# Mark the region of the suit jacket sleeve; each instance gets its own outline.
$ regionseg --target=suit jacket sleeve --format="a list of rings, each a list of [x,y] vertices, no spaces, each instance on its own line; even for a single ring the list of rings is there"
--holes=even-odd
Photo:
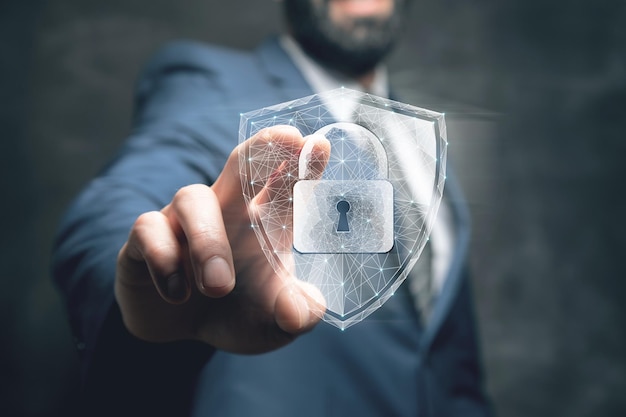
[[[136,95],[136,111],[132,134],[112,164],[86,187],[70,208],[62,221],[55,245],[53,271],[55,283],[62,292],[79,350],[83,353],[85,398],[91,408],[104,415],[120,415],[122,404],[128,415],[183,415],[192,392],[193,379],[211,354],[210,348],[194,341],[158,345],[141,342],[126,331],[113,295],[116,257],[134,221],[141,213],[163,208],[180,187],[194,183],[210,184],[219,174],[228,155],[236,143],[236,124],[231,132],[215,127],[212,121],[219,116],[223,99],[217,76],[210,66],[210,53],[206,47],[186,42],[168,46],[153,58],[140,79]]]

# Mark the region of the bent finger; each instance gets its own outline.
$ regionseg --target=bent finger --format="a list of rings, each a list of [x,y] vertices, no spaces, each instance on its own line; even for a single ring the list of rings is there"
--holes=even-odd
[[[190,296],[190,285],[187,278],[182,270],[181,246],[167,218],[161,213],[156,211],[142,214],[136,221],[131,230],[128,241],[120,253],[119,261],[122,271],[127,271],[120,278],[124,280],[126,285],[145,285],[149,283],[143,281],[141,271],[135,271],[144,263],[148,270],[153,284],[162,298],[169,303],[176,304],[185,302]]]
[[[229,243],[219,202],[211,188],[201,184],[186,186],[179,190],[174,197],[171,204],[163,210],[173,226],[179,229],[187,243],[189,252],[189,259],[198,289],[204,294],[210,297],[222,297],[228,294],[234,288],[235,278],[231,248]]]

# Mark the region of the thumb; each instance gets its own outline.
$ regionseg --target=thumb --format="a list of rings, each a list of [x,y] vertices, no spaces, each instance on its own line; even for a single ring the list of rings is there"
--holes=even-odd
[[[275,319],[279,327],[283,330],[291,334],[299,334],[309,331],[320,321],[324,314],[326,307],[326,302],[321,292],[313,285],[295,279],[292,283],[285,285],[277,297],[275,307]]]

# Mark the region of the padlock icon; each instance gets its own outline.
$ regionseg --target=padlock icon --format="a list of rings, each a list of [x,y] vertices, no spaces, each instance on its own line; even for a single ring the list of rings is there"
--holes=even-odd
[[[324,135],[331,144],[331,153],[329,161],[320,179],[314,180],[306,178],[307,160],[307,152],[303,150],[300,154],[298,180],[293,187],[293,248],[300,253],[331,253],[335,254],[378,253],[385,253],[391,250],[394,244],[394,193],[392,184],[388,181],[388,164],[386,151],[378,138],[370,131],[364,127],[353,123],[334,123],[324,127],[315,133]]]

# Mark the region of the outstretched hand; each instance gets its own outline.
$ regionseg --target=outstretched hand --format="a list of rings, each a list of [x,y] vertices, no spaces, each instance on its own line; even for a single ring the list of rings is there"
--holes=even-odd
[[[291,188],[298,175],[298,156],[306,141],[312,141],[311,172],[321,172],[329,158],[330,144],[326,139],[315,136],[303,138],[297,129],[285,125],[263,129],[232,152],[221,174],[212,187],[193,185],[180,189],[169,204],[160,211],[144,213],[136,221],[118,257],[115,292],[125,325],[132,334],[147,341],[160,342],[189,339],[202,341],[222,350],[241,353],[256,353],[275,349],[288,343],[300,334],[312,329],[320,318],[313,310],[324,304],[323,297],[316,288],[292,278],[279,277],[268,262],[250,225],[249,213],[242,194],[237,154],[250,148],[263,149],[267,143],[288,157],[267,168],[271,170],[268,183],[260,186],[250,206],[253,213],[256,206],[273,199],[275,195]]]

